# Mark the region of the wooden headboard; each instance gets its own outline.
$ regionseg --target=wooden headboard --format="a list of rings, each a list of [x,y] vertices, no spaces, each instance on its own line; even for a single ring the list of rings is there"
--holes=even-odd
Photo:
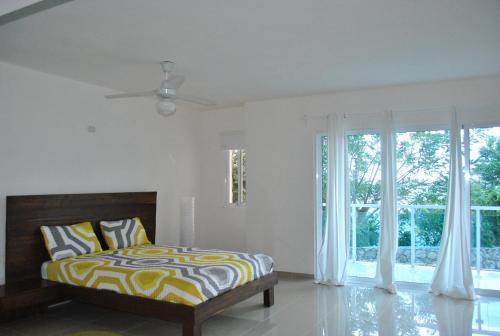
[[[41,265],[45,261],[50,259],[45,247],[39,226],[46,225],[69,225],[85,221],[91,221],[103,248],[107,248],[98,226],[99,220],[114,220],[135,217],[140,217],[150,240],[155,242],[156,220],[156,192],[133,192],[127,193],[72,194],[52,195],[7,196],[6,219],[6,284],[24,280],[40,278]]]

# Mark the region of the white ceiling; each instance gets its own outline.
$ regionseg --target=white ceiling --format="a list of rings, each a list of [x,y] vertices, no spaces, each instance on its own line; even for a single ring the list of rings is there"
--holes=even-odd
[[[247,101],[373,86],[500,74],[500,0],[494,0],[344,0],[212,0],[208,1],[182,0],[76,0],[0,26],[0,60],[122,91],[144,90],[156,87],[162,78],[158,61],[168,59],[177,61],[179,71],[188,77],[181,91],[214,99],[221,105],[235,104]]]

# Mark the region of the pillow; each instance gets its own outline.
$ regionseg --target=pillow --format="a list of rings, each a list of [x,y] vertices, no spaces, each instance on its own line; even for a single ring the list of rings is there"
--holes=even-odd
[[[44,238],[46,248],[50,256],[53,261],[77,256],[90,253],[101,252],[102,248],[94,232],[90,222],[85,222],[77,224],[62,226],[41,226],[41,231]]]
[[[148,240],[146,232],[139,218],[137,217],[130,219],[125,219],[114,221],[101,221],[100,224],[101,230],[109,249],[118,249],[127,247],[138,246],[152,243]]]

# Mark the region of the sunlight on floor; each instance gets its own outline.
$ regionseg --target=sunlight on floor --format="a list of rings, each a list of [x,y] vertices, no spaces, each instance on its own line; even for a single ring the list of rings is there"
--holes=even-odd
[[[422,283],[430,283],[433,275],[434,267],[428,266],[414,266],[402,264],[396,264],[395,271],[396,277],[396,281]],[[477,272],[473,270],[474,283],[476,288],[492,290],[500,290],[500,271],[490,271],[482,270],[478,276]],[[376,264],[375,262],[354,262],[350,261],[348,265],[348,275],[353,277],[372,278],[375,276]]]

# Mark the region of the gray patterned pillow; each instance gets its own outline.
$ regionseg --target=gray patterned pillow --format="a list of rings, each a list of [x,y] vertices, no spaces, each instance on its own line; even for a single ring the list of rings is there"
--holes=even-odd
[[[100,224],[101,230],[109,249],[118,249],[127,247],[138,246],[152,243],[148,240],[146,232],[139,218],[137,217],[130,219],[125,219],[114,221],[101,221]]]
[[[91,222],[84,222],[78,224],[63,226],[41,226],[41,231],[44,238],[46,248],[50,256],[53,261],[85,254],[100,252],[103,250],[93,230]]]

